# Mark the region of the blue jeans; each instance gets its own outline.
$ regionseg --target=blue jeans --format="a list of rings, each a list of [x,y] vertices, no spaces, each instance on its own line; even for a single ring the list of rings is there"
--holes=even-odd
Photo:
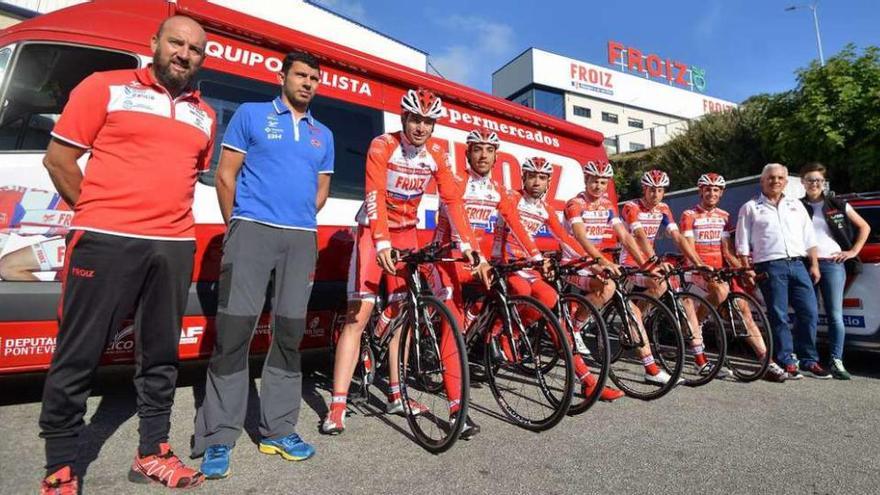
[[[768,309],[768,319],[773,330],[774,344],[776,351],[776,360],[783,365],[797,364],[794,352],[799,356],[802,367],[819,360],[815,344],[818,319],[817,301],[812,281],[802,261],[784,259],[755,264],[756,273],[766,273],[767,277],[758,283]],[[790,327],[788,317],[789,304],[794,309],[795,317],[794,333]]]
[[[842,359],[845,334],[845,329],[843,321],[843,301],[846,276],[845,266],[841,263],[820,260],[819,264],[821,275],[820,283],[815,287],[817,299],[821,295],[827,319],[828,335],[831,359]]]

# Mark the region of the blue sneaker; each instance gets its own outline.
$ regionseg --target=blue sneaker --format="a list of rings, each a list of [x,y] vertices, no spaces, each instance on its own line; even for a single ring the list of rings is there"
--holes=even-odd
[[[285,460],[292,461],[300,461],[305,460],[311,457],[315,454],[315,448],[311,445],[303,441],[295,432],[289,435],[275,440],[264,438],[259,445],[259,452],[272,455],[275,454],[281,455]]]
[[[230,464],[230,453],[231,449],[225,445],[211,445],[205,451],[203,459],[199,470],[204,474],[207,479],[222,479],[227,477],[231,473]]]

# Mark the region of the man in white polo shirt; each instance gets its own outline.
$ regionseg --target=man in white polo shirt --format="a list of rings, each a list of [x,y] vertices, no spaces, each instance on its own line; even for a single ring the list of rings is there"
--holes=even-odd
[[[766,275],[759,283],[768,311],[768,316],[773,330],[776,359],[785,369],[789,379],[802,379],[799,368],[818,378],[824,378],[829,374],[819,364],[815,343],[818,316],[817,303],[813,286],[820,278],[815,236],[810,218],[800,200],[783,194],[788,181],[788,169],[781,164],[772,163],[765,166],[761,175],[762,193],[744,204],[739,211],[736,233],[736,250],[746,267],[750,255],[754,264],[754,271],[749,273],[749,282],[754,283],[755,272]],[[790,304],[795,313],[794,337],[788,321],[788,308]]]

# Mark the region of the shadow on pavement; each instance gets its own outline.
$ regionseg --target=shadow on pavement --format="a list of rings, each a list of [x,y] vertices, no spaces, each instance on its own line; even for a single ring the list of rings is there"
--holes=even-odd
[[[133,387],[127,393],[102,396],[100,403],[80,436],[80,442],[81,446],[77,457],[76,470],[80,473],[81,477],[85,477],[90,464],[97,459],[103,446],[119,428],[123,424],[136,414],[136,400],[135,391]],[[132,457],[136,446],[132,445]]]

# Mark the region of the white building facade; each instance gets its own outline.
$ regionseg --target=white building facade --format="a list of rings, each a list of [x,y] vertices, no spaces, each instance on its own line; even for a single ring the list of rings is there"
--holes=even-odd
[[[689,121],[711,112],[722,111],[735,107],[735,103],[708,96],[696,90],[684,88],[705,87],[705,75],[698,69],[651,55],[645,58],[636,49],[624,50],[622,55],[609,49],[609,62],[619,59],[626,72],[573,59],[535,48],[530,48],[493,73],[493,94],[545,112],[600,132],[605,136],[606,151],[610,154],[641,150],[661,145],[688,127]]]

